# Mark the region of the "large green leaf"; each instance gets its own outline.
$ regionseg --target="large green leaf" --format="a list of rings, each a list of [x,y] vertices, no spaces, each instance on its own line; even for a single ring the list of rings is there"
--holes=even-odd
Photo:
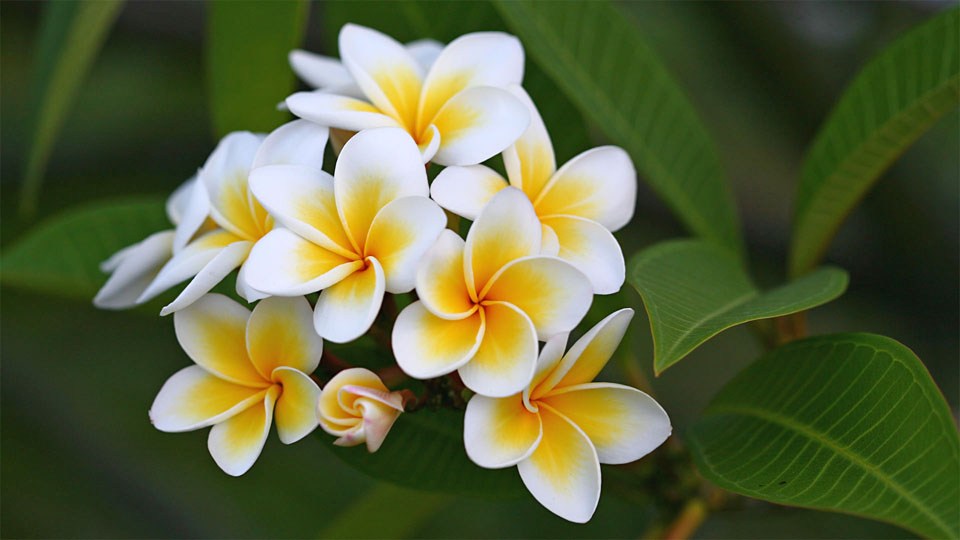
[[[325,444],[331,451],[345,462],[377,479],[401,486],[422,490],[447,492],[474,496],[489,497],[518,496],[525,492],[515,467],[497,470],[482,469],[468,459],[463,444],[463,412],[449,409],[424,410],[402,414],[379,450],[371,455],[364,446],[343,448]],[[319,436],[329,440],[329,436],[322,432]]]
[[[34,63],[32,93],[33,99],[29,121],[32,130],[24,177],[20,208],[22,215],[31,217],[36,213],[41,184],[54,143],[79,88],[103,43],[123,4],[122,0],[79,0],[46,3]]]
[[[799,275],[813,268],[822,257],[838,228],[854,206],[895,159],[938,119],[960,103],[960,8],[953,8],[914,29],[891,44],[869,62],[851,83],[814,140],[805,161],[798,191],[790,264],[791,274]]]
[[[832,300],[843,293],[849,279],[842,269],[826,267],[780,287],[761,293],[752,282],[739,260],[729,251],[702,240],[675,240],[660,243],[637,254],[630,261],[627,280],[641,293],[648,315],[654,340],[654,367],[657,374],[675,363],[701,344],[725,329],[754,320],[777,317],[809,309]]]
[[[295,77],[287,62],[287,54],[302,43],[310,4],[305,0],[286,0],[276,2],[240,2],[214,1],[209,3],[206,59],[210,106],[214,131],[217,138],[235,130],[270,131],[290,116],[276,108],[294,89]]]
[[[690,444],[702,475],[719,486],[749,496],[785,504],[844,512],[893,523],[932,538],[957,538],[960,532],[960,444],[949,408],[920,360],[908,348],[890,338],[868,334],[844,334],[809,338],[774,349],[736,377],[714,399],[690,432]]]
[[[690,102],[626,15],[607,2],[564,2],[547,5],[526,1],[496,1],[496,5],[512,29],[522,38],[527,51],[568,95],[585,115],[596,123],[612,141],[624,147],[636,162],[641,174],[692,233],[737,251],[741,249],[738,219],[731,191],[724,179],[724,171],[714,144]]]
[[[164,203],[162,198],[140,198],[126,201],[97,203],[66,211],[38,226],[5,250],[0,258],[0,284],[22,287],[40,292],[90,300],[107,278],[99,269],[99,264],[119,249],[137,242],[154,232],[170,227],[164,212]]]

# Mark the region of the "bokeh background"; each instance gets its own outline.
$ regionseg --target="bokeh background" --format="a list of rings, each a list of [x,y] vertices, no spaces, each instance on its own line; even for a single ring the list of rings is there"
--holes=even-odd
[[[0,537],[640,537],[648,527],[649,509],[605,493],[592,523],[578,527],[556,518],[529,498],[495,501],[414,491],[385,484],[347,467],[326,449],[330,439],[319,434],[287,448],[271,437],[258,463],[239,480],[222,474],[206,452],[206,431],[173,435],[154,431],[145,414],[165,378],[189,362],[176,343],[170,318],[159,319],[155,310],[98,312],[83,293],[66,299],[5,285],[2,292],[2,430],[0,444]],[[947,2],[834,2],[624,3],[622,7],[680,82],[716,140],[734,188],[757,281],[771,285],[782,278],[802,154],[840,93],[862,64],[898,34],[951,4]],[[16,210],[27,145],[31,69],[43,3],[4,0],[0,5],[0,178],[2,182],[0,251],[14,245],[25,232],[62,211],[93,201],[169,193],[200,166],[214,145],[204,67],[206,4],[198,2],[127,2],[81,90],[54,148],[36,219],[22,219]],[[955,110],[921,138],[882,178],[842,228],[827,259],[851,272],[850,289],[843,297],[810,313],[811,332],[868,331],[891,336],[913,349],[926,364],[956,415],[958,400],[958,328],[960,117]],[[671,415],[678,438],[721,385],[759,354],[760,348],[747,328],[736,328],[709,342],[655,380],[651,374],[652,346],[642,308],[631,327],[630,347],[608,371],[609,378],[623,380],[630,365],[649,376],[655,395]],[[852,517],[781,507],[744,499],[711,516],[695,535],[702,537],[904,537],[901,529]],[[636,219],[619,234],[627,255],[657,240],[685,234],[667,210],[641,181]],[[312,4],[304,48],[335,55],[336,16],[343,6],[323,1]],[[565,129],[582,129],[585,120],[574,110],[546,121],[555,141]],[[640,308],[639,296],[627,289],[615,301]],[[560,163],[582,150],[558,142]],[[603,144],[602,134],[587,123],[592,144]]]

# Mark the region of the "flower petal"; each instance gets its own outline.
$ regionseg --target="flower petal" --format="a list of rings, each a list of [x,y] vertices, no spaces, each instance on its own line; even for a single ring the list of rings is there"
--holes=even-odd
[[[246,275],[247,271],[247,264],[241,264],[236,280],[236,287],[235,289],[238,295],[249,303],[253,303],[254,302],[270,296],[268,293],[255,289],[248,284]]]
[[[405,44],[406,50],[421,66],[426,73],[442,52],[444,48],[444,44],[432,39],[419,39]]]
[[[569,335],[568,333],[560,333],[549,339],[542,348],[538,357],[535,372],[533,378],[528,386],[523,392],[523,403],[528,409],[532,411],[536,410],[530,401],[530,397],[536,390],[538,385],[545,380],[556,367],[562,359],[566,346]]]
[[[534,397],[540,397],[554,388],[582,384],[591,382],[607,363],[621,342],[635,311],[630,308],[624,308],[609,315],[584,334],[570,349],[556,368],[536,390]]]
[[[524,66],[524,54],[522,46],[516,37],[500,32],[477,32],[460,36],[445,47],[433,63],[424,82],[418,114],[418,129],[422,129],[433,122],[434,118],[445,103],[462,90],[472,87],[483,86],[503,87],[512,83],[518,84],[522,81]]]
[[[571,263],[584,273],[590,280],[596,294],[611,294],[619,291],[625,281],[625,264],[621,247],[611,232],[595,221],[575,216],[554,216],[542,219],[543,224],[554,232],[558,241],[558,257]]]
[[[205,187],[209,198],[211,216],[221,227],[247,240],[255,240],[266,232],[266,223],[261,218],[254,205],[259,206],[253,199],[248,186],[248,177],[253,160],[264,137],[248,132],[233,132],[223,137],[205,163],[199,174],[199,178]]]
[[[276,368],[272,374],[272,379],[282,385],[282,392],[277,401],[275,410],[277,430],[280,440],[285,444],[291,444],[303,438],[315,429],[319,423],[316,410],[320,395],[320,389],[314,381],[302,371],[294,368],[281,366]]]
[[[596,450],[584,432],[568,419],[548,406],[541,404],[540,415],[543,426],[543,437],[532,455],[518,464],[520,476],[530,493],[547,509],[566,520],[585,524],[592,516],[599,500],[601,484],[600,466]]]
[[[338,437],[357,424],[352,420],[359,416],[359,411],[355,410],[353,404],[356,394],[340,392],[346,386],[357,386],[371,388],[386,391],[387,389],[377,375],[365,368],[348,368],[337,373],[324,387],[317,404],[317,411],[323,429],[329,433]],[[348,426],[346,431],[342,426]]]
[[[363,131],[354,136],[345,144],[337,160],[334,177],[335,200],[341,220],[356,252],[361,254],[371,224],[374,218],[387,203],[403,197],[414,196],[429,197],[429,192],[426,174],[417,145],[405,131],[397,128],[377,128]]]
[[[503,152],[503,158],[510,184],[523,190],[534,201],[557,169],[552,143],[542,119],[536,107],[524,89],[518,85],[510,85],[507,90],[524,104],[530,117],[530,124],[517,141]]]
[[[423,163],[427,163],[431,161],[436,154],[439,148],[441,142],[441,138],[439,130],[435,125],[430,124],[422,134],[418,135],[417,141]]]
[[[210,212],[210,204],[205,186],[200,181],[194,181],[185,194],[187,198],[184,202],[185,206],[183,207],[177,222],[176,230],[173,245],[173,249],[175,253],[182,250],[206,223],[213,222],[208,220]]]
[[[557,258],[542,256],[534,256],[518,259],[508,263],[490,280],[487,291],[481,293],[485,301],[496,300],[512,303],[528,316],[536,327],[539,338],[544,341],[558,333],[570,331],[578,324],[588,310],[593,298],[593,289],[588,279],[572,265]]]
[[[159,430],[167,432],[179,432],[195,430],[220,422],[263,400],[266,392],[266,388],[245,386],[232,383],[218,377],[199,366],[194,365],[181,369],[166,381],[152,404],[149,414],[152,424]]]
[[[137,304],[148,301],[173,286],[196,275],[228,246],[240,242],[247,243],[239,237],[222,229],[218,229],[203,235],[178,252],[164,264],[157,274],[155,279],[149,284],[137,300]]]
[[[484,324],[482,315],[478,312],[464,319],[458,320],[447,320],[437,317],[425,309],[421,301],[416,301],[402,310],[395,323],[392,333],[392,344],[397,363],[404,372],[412,377],[420,379],[432,378],[452,372],[469,361],[479,347],[484,333]]]
[[[492,397],[503,397],[520,393],[531,381],[536,365],[538,353],[538,343],[535,328],[527,315],[511,304],[504,302],[485,302],[482,308],[485,322],[483,339],[473,358],[458,370],[465,385],[476,393]]]
[[[254,289],[277,296],[294,296],[312,293],[335,284],[357,270],[363,267],[363,261],[349,259],[306,240],[286,229],[280,228],[273,230],[258,241],[253,247],[245,264],[247,284]]]
[[[529,115],[521,102],[505,90],[489,86],[477,86],[459,92],[445,103],[431,123],[440,131],[440,145],[432,161],[442,165],[473,165],[486,160],[501,152],[516,141],[529,125]]]
[[[559,238],[555,230],[542,221],[542,238],[541,255],[552,256],[557,256],[560,250]]]
[[[331,87],[338,87],[352,84],[353,80],[349,73],[338,59],[333,58],[298,49],[290,52],[288,56],[289,65],[299,78],[312,87],[325,89]]]
[[[392,201],[383,207],[373,220],[370,226],[365,247],[365,256],[375,258],[382,265],[385,276],[385,288],[387,292],[394,294],[410,292],[415,286],[417,266],[425,254],[434,244],[440,234],[446,228],[447,218],[441,208],[433,201],[426,197],[406,197]]]
[[[439,318],[453,320],[466,318],[477,310],[477,306],[471,299],[465,282],[463,257],[464,247],[464,240],[451,230],[443,230],[435,243],[427,252],[417,269],[416,280],[417,295],[424,307]]]
[[[567,417],[587,435],[595,447],[601,463],[618,464],[628,463],[641,458],[659,446],[670,436],[672,429],[668,415],[654,399],[637,389],[613,383],[589,383],[580,385],[558,388],[540,400]]]
[[[307,374],[313,373],[319,363],[322,352],[322,340],[315,332],[312,321],[312,309],[308,301],[302,296],[296,297],[270,297],[259,302],[250,315],[246,325],[246,344],[248,353],[253,365],[264,379],[269,380],[276,369],[280,367],[289,367]]]
[[[155,278],[160,269],[171,257],[173,240],[175,234],[172,229],[155,233],[138,243],[123,249],[103,263],[102,267],[113,272],[93,299],[93,304],[100,309],[124,309],[136,305],[137,300]]]
[[[515,188],[509,187],[500,191],[490,200],[471,227],[467,235],[464,256],[464,269],[471,297],[477,299],[477,293],[483,289],[496,272],[509,262],[519,258],[539,253],[541,246],[541,224],[529,200],[523,192]]]
[[[268,165],[304,165],[313,167],[318,170],[322,169],[325,149],[329,135],[329,128],[306,120],[294,120],[283,125],[271,132],[262,142],[253,160],[252,169]]]
[[[534,201],[538,214],[542,216],[561,215],[572,215],[594,220],[610,230],[615,231],[627,224],[633,216],[637,190],[636,173],[630,157],[623,149],[613,146],[603,146],[583,152],[560,168]]]
[[[250,176],[250,187],[257,199],[280,224],[313,243],[344,257],[355,258],[356,254],[340,220],[334,196],[334,182],[332,176],[318,169],[301,165],[273,165],[255,169]]]
[[[168,218],[174,225],[178,224],[181,220],[189,203],[192,191],[196,184],[197,175],[194,175],[175,189],[167,199],[165,205],[165,211]]]
[[[246,260],[252,246],[252,242],[244,241],[232,243],[224,248],[199,271],[175,299],[161,309],[160,315],[165,316],[189,306],[207,293],[229,274]]]
[[[446,167],[435,178],[430,189],[431,197],[443,208],[467,219],[476,220],[484,206],[493,196],[509,184],[495,171],[484,165],[473,165],[465,167]]]
[[[338,343],[352,341],[365,333],[373,323],[381,307],[385,289],[385,273],[380,263],[375,257],[367,257],[367,268],[357,271],[321,292],[314,311],[314,325],[317,333],[325,339]]]
[[[345,67],[370,101],[380,109],[399,121],[405,126],[414,127],[423,76],[423,68],[399,42],[384,34],[366,27],[348,23],[341,28],[338,41],[341,59]]]
[[[324,91],[313,91],[311,92],[298,92],[286,98],[285,103],[291,112],[301,118],[325,126],[352,131],[359,131],[372,128],[392,126],[399,126],[395,120],[382,112],[376,107],[365,101],[347,96],[328,93]]]
[[[175,333],[182,348],[195,363],[222,379],[245,386],[264,387],[269,384],[256,370],[250,360],[247,351],[245,333],[250,312],[243,306],[229,298],[219,294],[208,294],[187,308],[176,313],[174,317]]]
[[[274,385],[267,392],[262,405],[257,404],[223,422],[217,424],[212,428],[208,437],[208,449],[217,464],[223,471],[232,476],[240,476],[250,469],[260,454],[270,430],[275,402],[280,392],[280,386]]]
[[[526,410],[519,395],[502,398],[493,398],[475,394],[468,402],[464,418],[464,444],[468,456],[473,462],[482,467],[496,469],[514,465],[526,458],[534,451],[542,436],[542,428],[539,414]]]

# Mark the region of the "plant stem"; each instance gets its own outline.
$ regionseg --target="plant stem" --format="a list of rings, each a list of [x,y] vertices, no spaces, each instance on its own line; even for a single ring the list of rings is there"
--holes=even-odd
[[[666,529],[662,538],[665,540],[675,540],[688,538],[702,525],[708,514],[706,503],[701,498],[696,498],[687,502],[681,511],[671,524]]]
[[[335,373],[354,367],[328,350],[324,350],[321,365],[333,373]]]

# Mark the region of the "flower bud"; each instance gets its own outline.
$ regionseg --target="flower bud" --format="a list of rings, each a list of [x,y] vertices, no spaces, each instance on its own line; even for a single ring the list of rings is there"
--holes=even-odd
[[[323,388],[318,405],[318,414],[321,427],[328,433],[338,437],[333,444],[340,446],[353,446],[366,442],[368,451],[372,453],[378,450],[390,429],[403,410],[403,401],[400,392],[390,392],[375,373],[363,368],[350,368],[340,372]]]

